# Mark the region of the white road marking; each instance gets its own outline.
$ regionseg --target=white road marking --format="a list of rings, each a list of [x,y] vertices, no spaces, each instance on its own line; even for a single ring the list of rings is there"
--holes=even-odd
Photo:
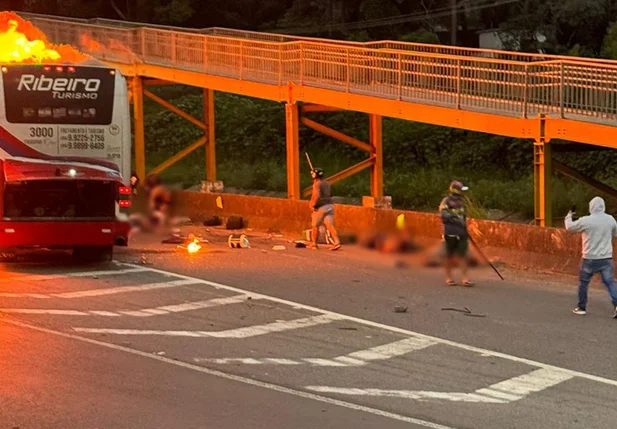
[[[188,279],[179,280],[131,286],[126,286],[111,288],[102,288],[80,291],[52,294],[49,296],[66,299],[70,299],[101,296],[131,292],[154,290],[166,288],[170,288],[192,284],[201,283]]]
[[[372,361],[385,360],[404,355],[408,353],[428,347],[438,343],[422,338],[413,337],[359,351],[333,358],[311,358],[289,359],[261,358],[212,358],[208,359],[196,358],[193,360],[198,363],[233,364],[248,364],[252,365],[261,364],[290,365],[296,365],[311,364],[315,366],[336,367],[343,367],[360,366],[365,365]]]
[[[542,368],[527,374],[509,379],[492,385],[486,388],[479,389],[472,393],[454,392],[395,390],[364,388],[346,388],[323,386],[306,386],[306,389],[321,393],[339,394],[343,395],[362,396],[392,397],[417,400],[425,400],[436,399],[457,402],[492,403],[505,404],[520,400],[533,393],[539,392],[573,378],[573,376],[563,372]]]
[[[184,337],[213,338],[230,338],[237,339],[253,337],[278,332],[282,332],[330,323],[341,318],[329,315],[319,315],[300,319],[285,321],[278,321],[271,323],[240,328],[222,331],[193,331],[171,330],[148,330],[126,329],[90,328],[72,328],[76,332],[95,334],[133,335],[142,336],[146,335],[161,336]]]
[[[0,323],[5,323],[53,335],[103,347],[113,350],[120,351],[136,356],[154,360],[174,366],[192,370],[201,373],[249,385],[266,389],[280,393],[287,394],[300,398],[314,400],[323,403],[357,411],[365,412],[373,415],[424,427],[431,429],[456,429],[456,428],[428,421],[373,408],[327,397],[308,392],[293,389],[215,370],[187,363],[126,347],[62,332],[36,326],[14,320],[0,319]]]
[[[243,289],[180,274],[172,273],[161,270],[151,268],[148,270],[168,276],[171,275],[178,278],[189,280],[196,284],[203,284],[216,288],[241,293],[251,294],[254,298],[258,298],[286,305],[295,308],[337,317],[343,320],[354,322],[358,324],[405,335],[410,337],[412,336],[435,342],[439,344],[446,345],[472,352],[488,357],[494,357],[520,363],[539,368],[557,371],[571,376],[589,380],[608,385],[617,387],[617,380],[611,379],[582,372],[563,368],[529,359],[511,355],[465,344],[408,330],[403,328],[396,327],[327,310],[263,294],[251,292]],[[133,267],[138,267],[137,265],[129,264],[123,264],[124,266]]]
[[[25,314],[50,315],[85,316],[90,316],[119,317],[123,315],[137,317],[148,317],[198,309],[203,309],[218,306],[237,303],[245,301],[249,295],[237,295],[230,297],[220,298],[204,301],[167,306],[150,309],[146,309],[130,311],[120,311],[116,312],[99,310],[87,310],[81,311],[77,310],[55,309],[8,308],[0,308],[0,313]]]
[[[538,392],[573,378],[573,376],[562,371],[558,371],[542,368],[527,374],[509,379],[492,385],[487,388],[476,390],[477,394],[506,399],[513,401],[521,399],[530,394]]]
[[[249,295],[244,294],[230,297],[218,298],[209,300],[172,305],[158,307],[150,309],[146,309],[133,311],[120,311],[118,312],[124,315],[128,315],[138,317],[149,317],[157,315],[162,315],[172,313],[176,313],[209,308],[219,306],[239,303],[244,302],[250,297],[253,298]]]
[[[49,295],[33,293],[13,293],[3,292],[5,293],[0,293],[0,297],[3,298],[30,298],[43,299],[47,299],[51,298]]]
[[[90,315],[86,312],[74,310],[48,309],[22,309],[6,308],[4,309],[0,309],[0,312],[4,313],[21,314],[49,315],[62,315],[79,316]]]
[[[30,275],[23,275],[7,278],[7,281],[42,281],[72,278],[97,277],[119,275],[144,272],[149,271],[149,268],[136,266],[132,268],[120,270],[108,270],[72,273],[54,274]]]
[[[109,295],[122,293],[169,288],[197,283],[200,284],[203,282],[184,279],[179,280],[147,284],[109,288],[101,288],[79,291],[47,294],[29,293],[10,293],[8,292],[0,293],[0,298],[28,298],[45,299],[56,298],[71,299]],[[115,273],[140,272],[148,271],[148,269],[140,269],[133,271],[128,270],[120,271],[115,271]],[[110,275],[111,271],[101,272],[97,275],[104,275],[103,273]],[[82,277],[86,277],[81,275],[86,273],[77,273]],[[67,277],[59,276],[58,279]],[[94,275],[89,272],[88,275]],[[72,276],[77,278],[77,275]]]

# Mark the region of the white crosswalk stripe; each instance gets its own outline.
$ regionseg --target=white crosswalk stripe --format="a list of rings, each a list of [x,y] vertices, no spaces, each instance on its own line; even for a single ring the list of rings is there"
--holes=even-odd
[[[209,338],[230,338],[239,339],[253,337],[272,333],[288,331],[326,324],[340,319],[341,318],[329,315],[321,315],[286,321],[278,321],[271,323],[227,330],[225,331],[194,331],[172,330],[148,330],[126,329],[90,328],[83,328],[77,327],[72,329],[77,332],[95,334],[106,334],[136,336],[159,336],[182,337]]]
[[[509,379],[475,391],[471,393],[455,392],[420,391],[402,390],[394,390],[370,388],[346,388],[323,386],[306,386],[307,389],[316,392],[355,396],[391,397],[404,399],[423,400],[436,399],[457,402],[487,403],[504,404],[521,400],[529,395],[557,385],[574,377],[563,371],[558,371],[551,369],[541,368],[527,374]]]
[[[19,308],[0,308],[0,313],[20,314],[55,315],[78,316],[89,316],[118,317],[122,316],[143,317],[148,317],[167,314],[208,308],[238,303],[246,301],[249,295],[238,295],[230,297],[219,298],[203,301],[166,306],[148,309],[117,311],[118,312],[99,310],[87,310],[83,311],[63,309],[41,309]]]
[[[227,364],[268,365],[268,364],[281,365],[303,365],[310,364],[315,366],[332,367],[345,367],[362,366],[367,364],[372,361],[378,361],[390,359],[396,357],[437,344],[436,342],[422,338],[413,337],[359,351],[330,359],[326,358],[302,358],[298,359],[254,358],[195,358],[193,362],[202,363]]]

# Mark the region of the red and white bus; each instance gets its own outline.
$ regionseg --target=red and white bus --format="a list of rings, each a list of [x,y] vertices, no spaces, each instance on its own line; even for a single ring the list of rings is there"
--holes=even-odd
[[[114,245],[127,245],[129,226],[124,212],[130,205],[131,189],[129,185],[131,143],[129,105],[126,80],[115,69],[93,62],[75,65],[57,64],[41,65],[9,64],[2,66],[0,77],[0,248],[51,248],[74,249],[75,254],[91,258],[111,258]]]

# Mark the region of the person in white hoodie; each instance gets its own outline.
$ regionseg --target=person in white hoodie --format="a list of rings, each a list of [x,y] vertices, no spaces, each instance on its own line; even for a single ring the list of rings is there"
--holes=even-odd
[[[599,273],[604,284],[607,288],[611,298],[614,309],[613,318],[617,318],[617,283],[614,277],[614,266],[612,240],[617,234],[617,223],[614,217],[605,213],[605,201],[599,197],[595,197],[590,201],[589,206],[590,215],[582,217],[577,220],[573,220],[573,210],[569,212],[565,218],[565,226],[567,231],[582,232],[582,259],[579,277],[579,287],[578,291],[579,299],[578,306],[572,311],[578,315],[585,315],[588,298],[588,287],[593,275]]]

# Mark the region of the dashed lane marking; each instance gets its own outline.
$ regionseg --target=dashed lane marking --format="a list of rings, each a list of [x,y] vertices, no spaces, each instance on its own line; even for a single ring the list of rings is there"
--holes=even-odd
[[[550,369],[541,368],[530,373],[503,381],[484,388],[479,389],[472,393],[456,392],[421,391],[376,389],[372,388],[347,388],[323,386],[306,386],[306,389],[317,392],[353,396],[392,397],[397,398],[419,400],[443,400],[455,402],[489,403],[500,404],[505,404],[520,400],[533,393],[537,393],[541,391],[557,385],[574,377],[561,371],[557,371]]]
[[[364,412],[373,415],[420,426],[431,429],[457,429],[453,427],[374,408],[327,397],[308,392],[277,385],[219,371],[153,354],[126,347],[62,332],[25,323],[14,320],[0,319],[0,323],[5,323],[57,336],[87,343],[161,362],[170,365],[195,371],[200,373],[265,389],[305,399],[315,400],[319,402],[352,410]]]
[[[374,361],[378,361],[390,359],[396,357],[437,344],[436,342],[420,338],[413,337],[402,340],[358,351],[330,359],[326,358],[302,358],[298,359],[278,358],[195,358],[193,362],[200,363],[229,364],[262,365],[303,365],[310,364],[314,366],[335,367],[353,367],[362,366]]]
[[[88,328],[72,328],[76,332],[94,334],[130,335],[135,336],[160,336],[183,337],[214,338],[228,338],[237,339],[253,337],[278,332],[282,332],[326,324],[341,319],[339,316],[325,315],[320,315],[300,319],[290,320],[281,320],[271,323],[251,326],[222,331],[193,331],[171,330],[148,330],[126,329]]]
[[[48,315],[83,316],[92,316],[115,317],[125,316],[140,317],[150,317],[158,315],[163,315],[213,307],[238,303],[246,301],[250,295],[237,295],[231,297],[219,298],[203,301],[179,304],[139,310],[125,310],[116,312],[99,310],[87,310],[45,309],[13,308],[1,308],[0,313],[19,314]]]

